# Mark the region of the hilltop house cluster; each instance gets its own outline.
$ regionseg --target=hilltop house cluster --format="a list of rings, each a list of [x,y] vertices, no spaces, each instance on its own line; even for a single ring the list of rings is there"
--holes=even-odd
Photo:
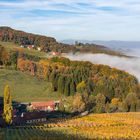
[[[35,47],[35,45],[20,45],[20,48],[27,48],[29,50],[36,50],[41,51],[41,47]],[[49,55],[54,56],[60,56],[62,54],[59,52],[53,51],[49,53]]]
[[[35,48],[35,45],[22,45],[19,47],[23,48],[27,48],[29,50],[35,49],[39,51],[41,51],[41,48],[39,47]]]

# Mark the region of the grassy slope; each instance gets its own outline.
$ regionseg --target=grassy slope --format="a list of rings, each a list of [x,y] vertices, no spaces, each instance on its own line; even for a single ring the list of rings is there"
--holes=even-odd
[[[52,92],[51,89],[51,83],[49,83],[45,81],[39,80],[36,78],[28,75],[24,73],[18,71],[10,70],[0,69],[0,96],[3,96],[3,89],[5,85],[5,84],[9,84],[11,89],[11,92],[13,100],[18,101],[24,102],[37,101],[43,101],[57,99],[60,97],[60,94],[56,92]]]

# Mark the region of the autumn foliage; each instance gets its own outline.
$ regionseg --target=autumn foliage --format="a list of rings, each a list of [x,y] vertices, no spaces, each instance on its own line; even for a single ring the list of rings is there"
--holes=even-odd
[[[40,80],[44,80],[51,83],[51,87],[52,91],[57,92],[66,97],[70,96],[74,96],[76,98],[77,93],[81,94],[82,98],[80,97],[83,100],[77,100],[81,104],[85,104],[85,109],[90,109],[95,108],[91,111],[102,113],[100,112],[109,112],[124,111],[124,107],[126,111],[138,111],[140,107],[139,108],[140,101],[139,103],[140,94],[139,96],[140,91],[140,87],[137,79],[133,76],[125,72],[105,65],[101,65],[93,64],[89,62],[75,61],[70,61],[69,59],[62,57],[56,57],[43,59],[34,57],[35,56],[28,55],[18,51],[8,53],[4,50],[3,52],[8,55],[10,59],[8,59],[9,65],[13,65],[16,69],[28,74],[32,76],[36,76]],[[1,60],[2,64],[4,65],[6,61]],[[84,101],[83,98],[85,93],[87,95]],[[2,58],[6,60],[7,60],[7,57]],[[131,102],[131,98],[135,100]],[[0,56],[2,56],[2,52],[1,54]]]

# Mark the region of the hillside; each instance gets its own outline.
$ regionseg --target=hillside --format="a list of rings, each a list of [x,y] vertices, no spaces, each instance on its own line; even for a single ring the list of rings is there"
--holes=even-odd
[[[39,80],[35,77],[33,77],[27,74],[23,73],[19,71],[12,70],[0,69],[0,95],[2,98],[3,94],[4,87],[7,83],[10,86],[11,90],[11,92],[13,100],[20,102],[24,102],[39,101],[54,100],[59,98],[60,96],[61,95],[57,92],[53,92],[51,89],[51,83],[41,80]]]
[[[75,50],[77,49],[72,46],[70,48],[69,45],[58,43],[55,38],[45,36],[41,35],[39,35],[28,33],[21,31],[13,29],[9,27],[0,27],[0,41],[5,42],[12,42],[19,45],[35,45],[35,48],[40,47],[42,51],[46,52],[53,51],[62,51],[64,52],[71,51],[72,49]],[[69,51],[68,49],[69,46]]]
[[[113,111],[139,111],[139,97],[140,97],[139,93],[140,89],[138,81],[134,76],[126,72],[107,66],[103,65],[99,65],[93,64],[89,62],[76,61],[72,61],[66,58],[62,57],[55,57],[49,58],[45,57],[39,57],[42,53],[35,50],[24,49],[21,51],[20,49],[12,50],[12,44],[10,47],[10,43],[6,42],[2,42],[5,47],[0,46],[0,64],[3,69],[0,72],[4,73],[11,69],[11,72],[6,73],[1,80],[3,80],[0,82],[6,84],[7,81],[13,81],[9,84],[13,88],[17,90],[13,99],[25,101],[42,100],[42,99],[46,100],[46,98],[56,99],[59,95],[67,97],[73,97],[72,101],[68,99],[68,104],[73,107],[64,108],[67,112],[71,112],[76,111],[81,112],[85,110],[90,110],[94,109],[94,112],[107,112],[106,106],[109,104],[112,104],[112,100],[117,97],[117,102],[121,103],[121,105],[114,109],[113,107]],[[76,110],[73,106],[73,102],[78,102],[74,99],[81,99],[79,102],[84,105],[80,110],[76,106]],[[131,102],[129,105],[126,99],[131,97],[134,98],[135,102]],[[98,100],[102,99],[102,104],[100,105],[103,107],[98,109]],[[16,83],[14,82],[19,82],[12,86],[11,83]],[[23,82],[18,88],[18,83],[20,83]],[[112,107],[110,107],[110,112],[112,112]],[[66,106],[64,100],[63,105]],[[126,104],[124,108],[124,100]],[[1,90],[1,94],[2,96],[3,91]],[[2,88],[5,86],[1,84]],[[8,47],[11,51],[7,50]],[[45,88],[47,91],[42,90]],[[41,82],[44,85],[40,85]],[[23,91],[22,89],[27,89]],[[23,79],[23,81],[19,80]],[[30,78],[27,77],[30,76]]]
[[[21,31],[13,29],[9,27],[0,27],[0,41],[5,42],[11,42],[19,46],[22,45],[34,45],[36,50],[39,46],[41,50],[41,51],[46,52],[54,51],[58,52],[67,53],[71,52],[76,53],[76,52],[89,53],[104,53],[112,55],[122,56],[126,56],[116,51],[114,51],[108,48],[101,45],[91,44],[87,44],[77,43],[74,45],[70,45],[62,43],[57,42],[55,38],[49,37],[46,36],[29,33],[28,33]]]

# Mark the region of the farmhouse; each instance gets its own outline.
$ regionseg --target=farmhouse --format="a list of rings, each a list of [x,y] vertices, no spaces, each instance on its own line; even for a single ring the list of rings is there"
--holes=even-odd
[[[61,54],[61,53],[53,51],[52,53],[51,51],[51,55],[56,56],[60,56]]]
[[[29,50],[34,49],[34,45],[27,45],[27,47]]]
[[[41,111],[48,111],[49,112],[57,110],[58,108],[59,101],[50,101],[46,102],[32,102],[29,106],[31,109]]]

